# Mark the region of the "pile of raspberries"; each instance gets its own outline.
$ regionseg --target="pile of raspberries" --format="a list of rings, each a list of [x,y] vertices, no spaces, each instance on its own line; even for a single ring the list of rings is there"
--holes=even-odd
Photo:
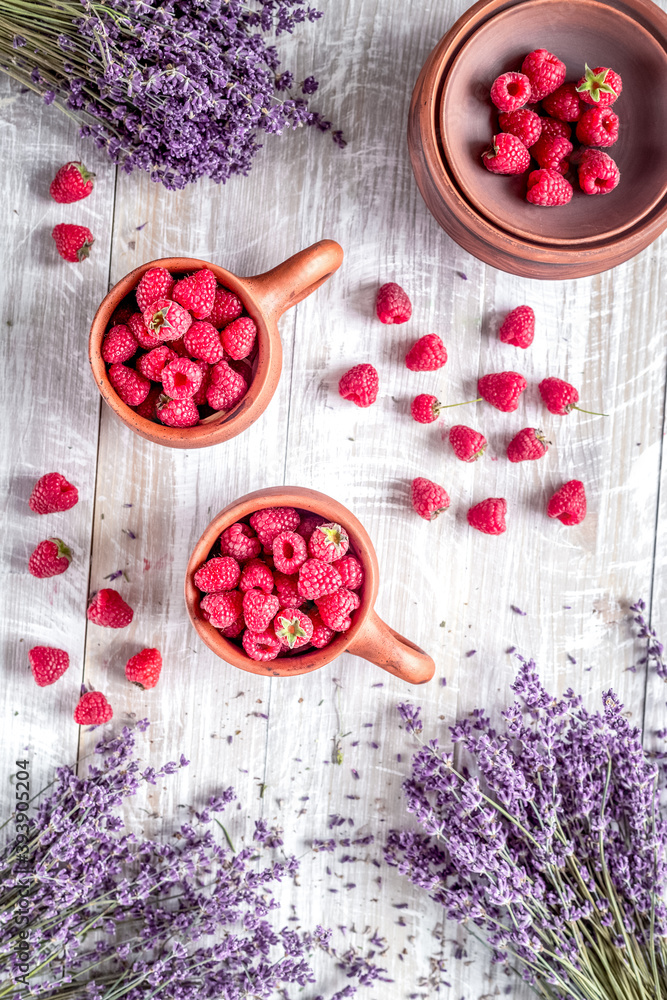
[[[205,268],[178,278],[163,267],[149,269],[142,277],[134,293],[114,314],[102,344],[102,356],[107,365],[109,381],[120,399],[145,419],[180,428],[193,426],[217,411],[230,411],[245,396],[253,376],[253,363],[257,353],[257,328],[237,296],[218,284],[214,273]]]
[[[268,661],[328,646],[336,634],[347,631],[360,604],[359,592],[365,578],[361,562],[350,550],[349,534],[343,526],[307,511],[288,507],[272,507],[259,510],[224,530],[206,562],[194,574],[194,584],[202,593],[200,608],[204,618],[227,638],[240,644],[248,657],[256,661]]]
[[[619,117],[611,107],[621,94],[622,82],[620,75],[608,67],[585,68],[585,74],[575,82],[565,82],[566,65],[546,49],[538,49],[526,55],[519,72],[505,72],[491,86],[490,97],[498,112],[499,132],[494,136],[490,147],[482,155],[482,163],[490,172],[507,175],[528,174],[526,200],[534,205],[549,207],[568,204],[573,196],[573,185],[569,179],[576,173],[580,190],[587,195],[609,194],[619,184],[620,172],[614,160],[601,147],[613,146],[619,135]],[[537,169],[531,169],[531,159],[537,161]],[[573,138],[580,144],[575,150]],[[540,101],[542,115],[537,111]]]

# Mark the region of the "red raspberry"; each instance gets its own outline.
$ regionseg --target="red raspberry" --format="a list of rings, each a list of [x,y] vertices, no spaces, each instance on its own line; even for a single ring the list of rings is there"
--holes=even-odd
[[[113,711],[111,706],[105,696],[101,692],[95,691],[91,691],[82,695],[74,711],[74,721],[80,725],[99,725],[110,721],[113,716]]]
[[[548,445],[541,430],[528,427],[518,432],[507,446],[507,456],[510,462],[516,463],[528,460],[537,460],[546,454]]]
[[[92,192],[95,174],[88,171],[82,162],[70,161],[59,168],[50,186],[50,195],[57,203],[72,203],[85,198]]]
[[[28,567],[30,573],[37,578],[47,578],[62,574],[68,569],[71,560],[72,552],[60,538],[50,538],[39,543],[30,556]]]
[[[587,148],[583,153],[578,166],[578,177],[581,190],[587,195],[604,195],[609,193],[617,187],[620,179],[620,172],[614,160],[607,154],[600,150]]]
[[[558,518],[564,525],[575,525],[581,523],[586,515],[587,503],[584,485],[581,481],[572,480],[567,482],[553,494],[548,503],[547,510],[549,518]]]
[[[274,625],[275,634],[283,646],[291,650],[300,648],[309,644],[313,631],[313,624],[310,618],[296,607],[288,607],[279,611],[275,618]]]
[[[121,364],[112,364],[108,370],[109,381],[121,400],[129,406],[137,406],[145,400],[151,388],[150,381],[134,370]]]
[[[204,268],[176,282],[173,291],[173,298],[182,306],[191,312],[195,319],[202,320],[210,316],[214,305],[217,282],[215,275],[209,270]]]
[[[586,63],[585,68],[585,75],[577,82],[577,90],[583,102],[601,107],[607,107],[613,104],[622,92],[622,80],[620,75],[608,67],[597,67],[591,70]]]
[[[544,207],[553,207],[567,204],[572,200],[573,188],[558,170],[548,169],[539,169],[531,172],[528,178],[528,187],[526,198],[530,203]]]
[[[134,614],[133,609],[126,603],[118,592],[110,588],[104,588],[97,592],[87,609],[87,619],[92,622],[101,626],[112,628],[124,628],[132,622]]]
[[[326,523],[326,518],[313,514],[308,514],[303,517],[298,527],[294,529],[308,542],[315,528]]]
[[[526,388],[527,384],[524,376],[511,370],[506,372],[494,373],[483,376],[478,380],[478,391],[480,397],[502,412],[514,412],[517,408],[520,395]]]
[[[60,224],[55,226],[52,232],[52,236],[55,242],[57,251],[62,258],[70,262],[81,262],[89,256],[91,248],[94,242],[94,238],[90,230],[84,226],[69,224]]]
[[[332,562],[343,557],[349,549],[349,537],[347,531],[339,523],[329,522],[315,528],[308,543],[308,552],[310,556],[328,562]]]
[[[242,570],[240,580],[239,587],[242,592],[246,592],[252,589],[257,589],[263,591],[266,595],[271,594],[274,588],[274,580],[271,570],[261,559],[253,558],[246,563]]]
[[[128,680],[143,689],[152,689],[157,685],[162,668],[162,657],[160,651],[155,648],[146,648],[128,659],[125,668],[125,675]]]
[[[229,638],[236,638],[245,630],[245,621],[242,613],[232,624],[221,630],[222,635]]]
[[[351,610],[355,610],[359,608],[361,604],[361,599],[359,595],[354,591],[351,595]]]
[[[199,321],[193,323],[183,338],[184,346],[192,357],[214,364],[224,359],[224,349],[217,329],[209,321]]]
[[[340,574],[332,564],[316,558],[310,558],[300,567],[298,589],[301,596],[309,600],[316,600],[322,596],[334,593],[342,587],[342,580]]]
[[[120,324],[113,327],[109,330],[104,339],[101,352],[105,363],[121,363],[133,357],[138,348],[138,343],[128,326]]]
[[[442,405],[435,396],[427,394],[420,394],[412,401],[411,408],[411,413],[414,420],[421,423],[426,424],[431,423],[438,419],[442,408]]]
[[[612,145],[617,141],[619,132],[619,118],[610,108],[591,107],[586,110],[578,123],[576,131],[577,139],[584,145],[588,146],[607,147]]]
[[[542,120],[539,115],[527,108],[520,108],[513,111],[499,114],[499,125],[502,132],[513,134],[529,149],[539,138],[542,131]]]
[[[507,315],[499,330],[499,338],[501,342],[525,349],[533,343],[535,328],[535,317],[533,309],[529,306],[523,305],[515,308]]]
[[[290,607],[299,607],[303,604],[305,599],[300,596],[298,589],[298,574],[286,575],[280,572],[276,572],[274,579],[277,594],[281,608]]]
[[[184,357],[190,359],[190,355],[184,342],[184,337],[181,337],[174,340],[170,341],[170,348],[180,357]]]
[[[554,55],[545,49],[538,49],[529,53],[524,59],[520,70],[528,77],[531,85],[530,103],[536,103],[555,91],[564,82],[566,73],[566,66]]]
[[[67,652],[53,647],[37,646],[29,650],[28,656],[31,669],[36,682],[40,688],[54,683],[65,673],[69,666],[69,657]]]
[[[153,386],[145,400],[138,406],[134,408],[135,412],[145,419],[153,421],[157,421],[157,402],[162,394],[160,386]]]
[[[213,409],[227,411],[231,409],[245,396],[248,387],[245,379],[228,365],[226,361],[222,360],[212,367],[210,374],[210,382],[206,397],[208,403]]]
[[[373,404],[377,398],[379,386],[379,380],[377,370],[370,364],[364,363],[353,367],[342,376],[339,382],[339,392],[340,396],[353,402],[358,406],[364,408]]]
[[[570,140],[572,131],[570,126],[566,123],[557,119],[547,118],[541,118],[542,128],[542,135],[559,136]]]
[[[412,306],[408,296],[401,286],[394,282],[389,282],[381,286],[378,291],[376,301],[376,313],[381,322],[385,324],[401,324],[406,322],[411,318]]]
[[[316,600],[317,608],[321,618],[325,625],[337,632],[347,631],[351,625],[350,611],[354,608],[355,602],[354,595],[344,588],[340,588],[336,592],[324,595]]]
[[[176,353],[170,348],[163,343],[139,358],[136,363],[136,368],[144,377],[154,381],[161,381],[163,369],[171,362],[177,359]]]
[[[427,334],[419,339],[407,353],[405,360],[408,369],[414,371],[431,371],[439,369],[447,363],[447,353],[441,338],[436,334]]]
[[[312,646],[319,649],[323,648],[330,644],[335,635],[334,630],[325,625],[318,611],[312,611],[309,616],[313,627],[313,631],[310,641]]]
[[[218,592],[234,590],[238,586],[240,575],[240,567],[236,559],[229,556],[213,557],[203,564],[196,572],[194,576],[194,584],[200,590],[206,592]]]
[[[162,267],[158,267],[147,270],[138,283],[135,294],[139,311],[143,314],[151,304],[158,300],[171,299],[175,280],[168,270]]]
[[[586,106],[578,94],[575,83],[566,83],[543,100],[543,108],[553,118],[566,122],[578,122]]]
[[[555,377],[548,377],[540,382],[538,388],[544,402],[551,413],[559,415],[566,415],[573,409],[577,408],[576,404],[579,400],[579,393],[575,387],[565,381]]]
[[[278,597],[268,594],[256,589],[250,589],[243,595],[243,614],[246,626],[251,632],[264,632],[269,626],[279,610],[280,605]]]
[[[491,102],[502,112],[512,112],[521,108],[531,101],[531,82],[525,74],[514,72],[506,72],[495,79],[490,90]]]
[[[275,536],[272,545],[272,552],[275,569],[286,575],[296,573],[299,568],[305,561],[308,555],[307,545],[302,536],[293,531],[285,531]]]
[[[255,511],[250,518],[250,524],[256,533],[261,544],[270,550],[274,539],[278,534],[284,531],[296,531],[300,523],[300,516],[294,508],[288,507],[271,507]]]
[[[194,426],[199,422],[200,417],[197,407],[191,398],[177,400],[173,399],[162,393],[157,400],[156,410],[159,421],[164,425],[179,428],[184,428]]]
[[[112,315],[109,325],[110,328],[117,325],[127,325],[130,317],[134,313],[131,307],[122,304]]]
[[[542,135],[532,148],[531,153],[541,168],[556,170],[562,174],[566,173],[569,166],[568,158],[573,149],[572,143],[563,137]]]
[[[215,294],[213,307],[210,315],[208,318],[210,323],[219,330],[224,326],[241,316],[243,309],[243,305],[239,298],[230,291],[223,288],[217,288]]]
[[[510,133],[502,132],[494,135],[491,147],[482,154],[482,161],[484,165],[490,172],[505,175],[513,175],[520,174],[527,170],[530,165],[530,154],[528,150],[517,136]]]
[[[225,351],[232,359],[239,360],[246,358],[251,352],[255,342],[257,333],[257,328],[253,320],[248,317],[241,317],[231,323],[222,330],[221,339]]]
[[[149,305],[143,314],[143,320],[149,331],[153,331],[160,342],[176,340],[184,336],[192,323],[192,318],[187,310],[177,303],[168,299],[164,298],[155,301]]]
[[[156,332],[147,328],[141,313],[134,313],[128,318],[127,325],[141,348],[149,350],[159,345],[161,342]]]
[[[200,387],[203,377],[202,373],[196,362],[183,358],[178,358],[165,366],[162,372],[162,382],[165,393],[172,399],[179,400],[190,399]]]
[[[252,632],[248,628],[243,634],[242,639],[242,643],[244,650],[250,659],[257,661],[270,661],[276,658],[283,648],[281,641],[271,632],[267,631],[259,633]]]
[[[78,489],[71,484],[60,473],[52,472],[44,475],[36,482],[29,499],[29,506],[32,511],[39,514],[44,514],[67,511],[78,502]]]
[[[461,460],[467,462],[472,462],[477,460],[483,453],[487,446],[487,441],[483,434],[464,425],[455,425],[450,429],[449,436],[449,442],[457,457]]]
[[[431,521],[450,506],[450,499],[444,488],[433,482],[421,477],[413,480],[411,488],[411,497],[413,508],[424,519]]]
[[[351,591],[355,591],[361,588],[364,576],[363,569],[358,559],[351,555],[347,555],[342,558],[335,561],[335,567],[338,571],[341,577],[343,587]]]
[[[202,375],[202,380],[199,388],[192,398],[193,403],[198,407],[207,404],[207,395],[210,384],[213,366],[204,361],[196,360],[192,362],[199,368]]]
[[[467,513],[467,519],[469,524],[481,532],[493,535],[499,535],[506,531],[505,519],[507,510],[507,501],[503,498],[489,498],[470,508]]]
[[[223,556],[231,556],[239,562],[243,562],[258,556],[261,550],[261,543],[251,528],[243,522],[238,522],[223,531],[220,537],[220,551]]]
[[[220,629],[225,629],[235,623],[242,613],[243,603],[243,595],[238,591],[207,594],[200,602],[200,608],[205,619],[213,626]]]

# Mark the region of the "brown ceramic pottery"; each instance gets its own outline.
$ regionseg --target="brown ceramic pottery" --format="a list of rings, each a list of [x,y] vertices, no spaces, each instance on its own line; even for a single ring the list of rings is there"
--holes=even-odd
[[[357,518],[341,504],[329,497],[313,490],[289,486],[271,488],[251,493],[235,501],[220,512],[208,526],[194,549],[188,564],[185,581],[185,600],[191,620],[200,637],[221,659],[234,666],[253,673],[273,677],[288,677],[311,672],[329,663],[345,651],[368,660],[409,683],[420,684],[432,679],[436,667],[432,658],[417,646],[394,631],[381,620],[373,609],[378,590],[379,576],[377,557],[368,534]],[[247,657],[243,649],[226,638],[203,618],[200,609],[200,593],[193,583],[194,574],[212,551],[221,532],[234,523],[260,509],[275,506],[290,506],[306,510],[341,524],[347,529],[350,539],[350,550],[361,562],[364,572],[360,607],[352,614],[352,625],[347,632],[337,634],[329,646],[322,649],[310,649],[301,654],[265,662],[255,661]]]
[[[667,14],[648,0],[480,0],[461,17],[434,49],[423,68],[413,93],[407,137],[416,179],[429,210],[453,239],[478,258],[508,272],[535,278],[572,278],[598,273],[627,260],[650,244],[667,227],[667,117],[662,96],[667,90]],[[621,121],[619,141],[607,150],[619,165],[622,181],[613,193],[603,196],[587,196],[576,190],[570,205],[542,209],[525,202],[526,176],[502,177],[487,172],[479,159],[497,126],[497,115],[489,99],[489,85],[500,72],[519,68],[524,54],[536,47],[547,47],[567,64],[569,81],[583,71],[584,63],[613,66],[623,77],[623,92],[614,107]],[[657,82],[654,88],[644,85],[647,78]]]
[[[150,261],[133,270],[113,287],[99,307],[92,323],[89,342],[89,357],[94,376],[103,398],[124,423],[144,438],[169,447],[194,448],[210,446],[232,438],[248,428],[266,409],[277,387],[282,368],[282,348],[277,322],[281,315],[320,287],[342,265],[343,251],[339,244],[331,240],[322,240],[303,250],[266,273],[251,277],[241,278],[214,264],[194,258],[172,257]],[[145,272],[154,267],[163,267],[180,276],[201,268],[208,268],[215,274],[219,283],[237,295],[257,327],[258,351],[254,376],[246,394],[233,409],[207,417],[192,428],[174,428],[159,424],[142,417],[120,399],[110,384],[101,351],[102,342],[113,312],[134,289]]]

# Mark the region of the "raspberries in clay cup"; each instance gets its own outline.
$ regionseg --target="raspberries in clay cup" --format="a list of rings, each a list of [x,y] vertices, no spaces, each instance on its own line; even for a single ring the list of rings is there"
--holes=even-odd
[[[493,173],[507,175],[517,175],[525,172],[530,165],[531,154],[518,137],[510,133],[499,133],[493,137],[490,148],[482,154],[482,161],[487,170]]]
[[[536,49],[528,54],[524,59],[520,71],[527,76],[531,85],[530,101],[526,103],[535,103],[542,100],[555,91],[564,83],[566,74],[566,65],[552,53],[545,49]]]
[[[612,69],[607,67],[597,67],[591,70],[586,63],[584,76],[579,80],[576,88],[582,101],[600,107],[607,107],[613,104],[621,94],[623,84],[621,76]]]
[[[78,503],[78,492],[77,487],[68,482],[60,473],[54,472],[43,475],[35,484],[28,502],[31,510],[39,515],[67,511]]]
[[[500,535],[506,531],[506,521],[507,503],[504,498],[487,498],[469,509],[467,513],[467,519],[470,526],[483,533],[493,535]]]
[[[611,193],[618,185],[620,178],[620,172],[614,160],[607,154],[601,150],[588,148],[584,151],[579,162],[578,169],[579,186],[586,195],[605,195]]]
[[[87,170],[83,163],[76,161],[70,161],[59,168],[50,186],[50,195],[57,203],[72,203],[84,199],[92,192],[95,174]]]
[[[412,312],[411,302],[406,292],[396,282],[390,282],[381,286],[378,292],[376,302],[376,313],[381,322],[385,324],[401,324],[406,322],[411,318]]]
[[[418,477],[413,480],[411,487],[411,498],[412,506],[419,516],[429,521],[433,520],[450,507],[450,498],[442,486],[422,477]]]
[[[556,518],[566,525],[575,525],[581,523],[586,515],[587,503],[584,485],[580,480],[570,480],[554,493],[548,502],[547,513],[550,518]]]
[[[573,150],[573,145],[568,139],[558,136],[542,135],[532,148],[531,154],[537,161],[540,168],[555,170],[562,174],[566,173],[569,168],[569,157]]]
[[[514,135],[529,149],[540,137],[543,127],[543,119],[535,112],[527,108],[523,107],[511,112],[504,112],[499,115],[499,124],[502,132]]]
[[[339,382],[339,394],[343,398],[351,401],[361,408],[365,408],[373,404],[377,398],[379,387],[379,379],[377,371],[371,364],[363,363],[352,368],[343,375]]]
[[[535,328],[535,317],[533,309],[529,306],[523,305],[515,308],[506,316],[499,330],[499,338],[501,342],[525,349],[533,343]]]
[[[436,334],[428,334],[421,337],[406,354],[405,362],[408,369],[412,371],[433,371],[441,368],[447,363],[447,352],[441,338]]]
[[[576,130],[576,137],[581,144],[586,146],[605,147],[611,146],[617,141],[619,132],[619,119],[615,112],[608,108],[590,107],[584,112],[579,121]]]
[[[137,306],[142,314],[146,311],[151,304],[159,300],[171,298],[175,283],[175,279],[166,268],[159,267],[150,269],[144,273],[137,286],[135,293]]]
[[[526,199],[532,204],[544,207],[556,207],[568,204],[572,199],[574,193],[572,186],[565,178],[559,170],[542,168],[529,173]]]
[[[347,553],[349,546],[349,537],[346,531],[341,525],[334,522],[328,522],[315,528],[308,543],[308,552],[311,557],[321,559],[328,562],[333,562],[341,558]]]
[[[543,108],[551,117],[565,122],[578,122],[586,107],[579,94],[575,83],[566,83],[543,100]]]
[[[490,98],[500,112],[512,112],[524,107],[531,100],[531,84],[529,78],[524,73],[506,72],[495,79],[490,90]]]

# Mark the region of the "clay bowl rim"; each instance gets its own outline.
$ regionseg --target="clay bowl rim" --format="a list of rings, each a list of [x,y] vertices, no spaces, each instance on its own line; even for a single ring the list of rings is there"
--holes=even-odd
[[[221,659],[230,665],[255,674],[273,677],[289,677],[313,672],[334,660],[351,645],[363,629],[374,607],[379,585],[379,565],[373,544],[366,530],[356,516],[337,500],[325,494],[303,487],[285,486],[267,488],[251,492],[233,501],[220,511],[207,525],[191,553],[186,570],[184,591],[186,607],[192,624],[202,641]],[[350,629],[337,635],[328,646],[321,650],[313,649],[296,657],[264,662],[251,660],[241,648],[225,637],[200,615],[199,608],[201,593],[194,584],[194,573],[208,557],[222,531],[237,521],[263,508],[279,506],[295,507],[340,523],[347,529],[350,539],[350,552],[361,561],[364,572],[364,579],[360,593],[361,605],[355,612]]]

